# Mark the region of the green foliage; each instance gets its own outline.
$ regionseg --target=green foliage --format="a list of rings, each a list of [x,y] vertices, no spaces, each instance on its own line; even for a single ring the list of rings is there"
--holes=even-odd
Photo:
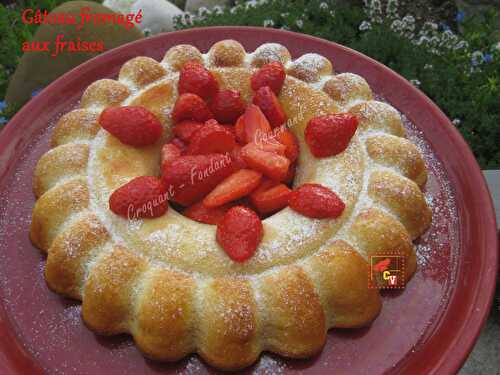
[[[0,99],[5,96],[8,80],[16,68],[22,53],[21,47],[23,42],[31,39],[31,37],[36,31],[37,25],[23,24],[21,17],[22,10],[29,8],[49,11],[66,1],[62,0],[27,0],[21,1],[7,5],[0,4],[0,33],[1,37],[0,50]]]
[[[194,27],[222,25],[244,25],[280,28],[313,35],[351,47],[383,63],[410,80],[436,102],[454,123],[471,146],[479,162],[484,169],[500,169],[500,77],[500,51],[495,46],[499,39],[497,23],[499,14],[489,13],[480,18],[460,20],[460,24],[440,25],[411,17],[402,17],[397,13],[403,11],[395,0],[384,1],[384,7],[379,0],[366,1],[367,6],[361,7],[328,1],[299,1],[271,0],[253,2],[249,5],[239,1],[235,7],[223,11],[205,12],[196,16],[179,19],[177,25],[179,29]],[[459,25],[463,34],[456,35],[450,28],[457,30]]]
[[[401,17],[398,13],[413,11],[416,3],[403,1],[401,7],[396,0],[364,0],[366,6],[356,5],[362,2],[343,2],[312,0],[270,0],[266,1],[237,1],[233,7],[210,12],[203,9],[197,16],[186,16],[178,20],[177,29],[206,26],[231,25],[265,26],[301,32],[337,42],[355,49],[385,64],[411,81],[433,99],[455,124],[472,148],[481,166],[486,169],[500,169],[500,80],[499,76],[500,64],[498,13],[491,13],[474,18],[462,17],[448,26],[424,21],[436,21],[436,0],[418,0],[419,4],[429,1],[428,14],[433,14],[432,19],[425,19],[426,12],[420,12],[413,17]],[[2,40],[0,47],[0,99],[4,97],[8,79],[17,65],[21,54],[21,43],[35,32],[36,26],[22,24],[20,17],[22,9],[29,7],[51,10],[65,0],[24,0],[8,7],[0,5],[0,33]],[[8,107],[0,113],[0,120],[10,118],[17,109]],[[449,29],[462,31],[457,35]]]

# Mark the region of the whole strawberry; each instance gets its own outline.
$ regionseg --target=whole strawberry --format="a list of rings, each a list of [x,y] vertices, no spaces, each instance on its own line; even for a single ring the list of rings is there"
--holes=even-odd
[[[304,184],[297,189],[291,192],[288,198],[288,204],[291,209],[307,217],[322,219],[323,218],[335,218],[341,215],[345,208],[345,204],[343,202],[333,191],[326,187],[319,184]]]
[[[106,130],[125,144],[137,147],[147,146],[155,143],[162,136],[162,127],[160,122],[155,115],[142,106],[123,106],[121,107],[109,107],[104,110],[99,117],[99,124]]]
[[[256,72],[252,75],[251,80],[251,86],[254,91],[256,91],[260,88],[265,86],[269,86],[276,95],[279,95],[285,79],[286,75],[284,68],[282,64],[278,62],[272,62],[263,66]]]
[[[213,74],[209,71],[201,64],[195,61],[191,61],[184,64],[180,72],[178,84],[178,90],[179,94],[192,93],[197,95],[204,99],[210,99],[219,89],[218,83]]]
[[[216,120],[220,123],[226,123],[231,124],[235,123],[239,116],[241,116],[245,111],[246,106],[240,95],[239,91],[235,90],[228,89],[220,91],[213,96],[210,102],[210,108]]]
[[[213,118],[213,115],[205,101],[199,96],[195,94],[189,93],[184,94],[180,95],[176,102],[172,111],[172,120],[176,123],[180,122],[184,120],[190,120],[198,122],[204,122],[208,120]]]
[[[305,130],[305,140],[309,147],[312,154],[318,158],[333,156],[343,152],[347,147],[351,139],[354,135],[357,129],[358,121],[356,117],[349,113],[339,113],[320,116],[314,118],[309,121]]]
[[[155,218],[161,216],[167,212],[168,208],[167,195],[167,191],[165,187],[158,178],[151,176],[141,176],[135,178],[112,193],[109,199],[109,206],[112,212],[118,215],[128,219]]]
[[[263,236],[263,228],[262,223],[258,215],[252,210],[243,206],[237,206],[229,209],[217,225],[216,237],[217,241],[231,259],[238,262],[243,262],[250,258],[255,252]]]

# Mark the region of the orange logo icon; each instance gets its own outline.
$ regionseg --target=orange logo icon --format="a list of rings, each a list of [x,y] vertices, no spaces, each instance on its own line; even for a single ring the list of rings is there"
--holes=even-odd
[[[381,255],[374,255],[369,257],[370,266],[369,285],[370,288],[387,289],[404,288],[405,278],[404,279],[405,258],[400,255],[385,254]]]

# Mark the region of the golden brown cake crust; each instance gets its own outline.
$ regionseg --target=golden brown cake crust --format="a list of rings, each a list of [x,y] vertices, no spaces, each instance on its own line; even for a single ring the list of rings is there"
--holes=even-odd
[[[297,358],[309,357],[321,351],[329,328],[351,328],[369,325],[381,308],[379,291],[368,287],[368,257],[389,251],[406,257],[406,280],[410,279],[416,268],[415,250],[412,241],[430,227],[431,215],[422,191],[427,175],[425,163],[417,148],[405,138],[405,132],[399,113],[388,104],[376,101],[366,80],[352,73],[334,74],[331,62],[322,56],[312,53],[293,59],[286,47],[275,43],[263,44],[249,54],[238,41],[224,40],[216,43],[205,55],[191,45],[179,45],[167,50],[162,61],[139,56],[123,64],[117,80],[101,79],[90,85],[82,96],[81,107],[62,116],[54,129],[51,150],[40,159],[34,173],[33,187],[37,200],[33,213],[30,236],[33,243],[48,254],[45,276],[48,285],[53,291],[82,301],[82,317],[88,327],[101,334],[130,333],[145,356],[164,361],[174,361],[195,352],[216,368],[232,370],[248,366],[255,362],[263,350]],[[295,186],[308,182],[320,183],[335,190],[347,206],[340,218],[320,220],[307,218],[287,208],[263,221],[265,235],[254,257],[242,264],[232,263],[215,241],[215,227],[192,221],[171,209],[161,218],[129,221],[112,214],[108,208],[108,198],[112,191],[136,176],[159,174],[160,146],[172,137],[170,113],[177,97],[177,84],[180,67],[190,60],[199,61],[212,71],[222,88],[238,89],[246,102],[251,101],[250,75],[259,67],[274,60],[284,64],[288,75],[278,98],[289,118],[290,129],[298,138],[301,148]],[[100,128],[97,119],[104,108],[119,105],[143,105],[158,117],[164,129],[163,137],[157,144],[139,149],[125,145]],[[314,159],[305,142],[303,132],[310,118],[338,111],[350,111],[359,117],[359,128],[348,148],[334,158]]]

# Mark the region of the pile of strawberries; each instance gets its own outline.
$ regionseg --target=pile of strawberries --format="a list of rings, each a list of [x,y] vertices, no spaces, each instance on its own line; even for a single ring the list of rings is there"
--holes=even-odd
[[[283,65],[275,62],[262,66],[251,78],[251,86],[254,93],[252,104],[246,105],[237,90],[221,89],[213,74],[196,61],[185,63],[180,72],[178,86],[179,95],[172,112],[174,138],[162,147],[162,177],[146,176],[138,177],[113,192],[109,201],[110,208],[115,214],[128,218],[154,218],[166,213],[169,201],[180,207],[184,215],[199,222],[217,225],[217,241],[231,259],[241,262],[251,258],[264,235],[261,219],[288,206],[295,211],[312,218],[334,218],[342,214],[345,205],[334,192],[320,184],[305,184],[292,191],[290,187],[293,181],[299,150],[297,139],[286,127],[287,116],[277,98],[286,77]],[[143,107],[108,107],[100,116],[100,125],[124,143],[137,147],[150,145],[158,141],[162,133],[161,124],[155,116]],[[305,134],[305,140],[315,157],[331,156],[343,151],[356,131],[357,119],[349,113],[316,117],[309,122]]]

